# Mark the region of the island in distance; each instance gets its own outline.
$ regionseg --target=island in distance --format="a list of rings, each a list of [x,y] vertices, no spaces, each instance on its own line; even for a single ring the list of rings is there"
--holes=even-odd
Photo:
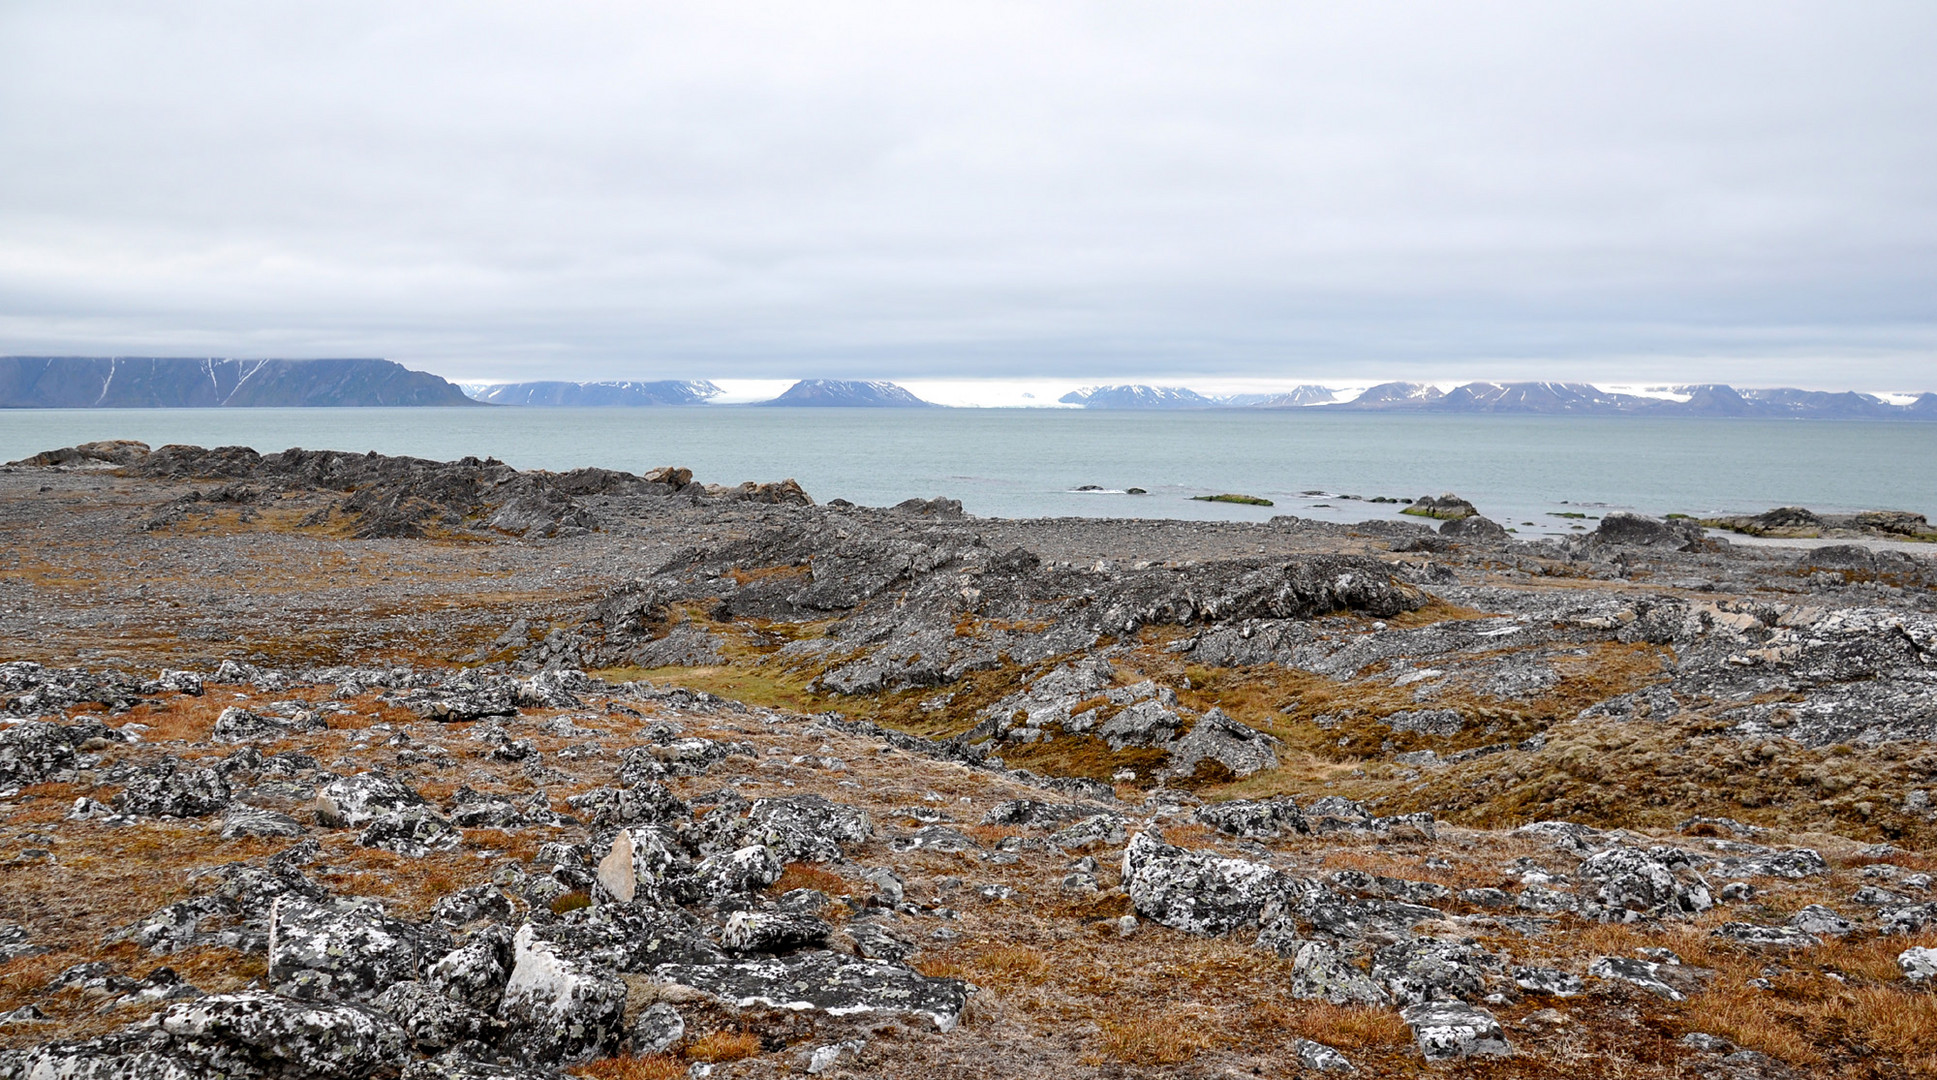
[[[0,357],[0,408],[125,408],[470,406],[474,404],[457,386],[437,376],[382,359],[244,359],[123,357]]]

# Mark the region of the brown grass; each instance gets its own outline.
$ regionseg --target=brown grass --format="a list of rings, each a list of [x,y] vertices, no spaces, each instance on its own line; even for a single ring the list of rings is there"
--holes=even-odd
[[[692,1061],[707,1062],[724,1062],[740,1060],[758,1055],[762,1048],[760,1038],[754,1034],[743,1032],[716,1031],[688,1041],[682,1051],[683,1056]]]
[[[1207,1009],[1187,1007],[1175,1010],[1153,1011],[1131,1011],[1127,1015],[1103,1018],[1098,1022],[1099,1032],[1098,1052],[1104,1060],[1144,1066],[1178,1065],[1187,1062],[1216,1045],[1208,1034]]]
[[[791,863],[786,865],[780,878],[770,890],[776,896],[795,889],[815,889],[833,898],[848,895],[854,891],[853,885],[847,880],[819,866],[802,863]]]
[[[590,1080],[677,1080],[688,1075],[688,1065],[669,1055],[625,1056],[601,1059],[575,1068],[570,1074]]]

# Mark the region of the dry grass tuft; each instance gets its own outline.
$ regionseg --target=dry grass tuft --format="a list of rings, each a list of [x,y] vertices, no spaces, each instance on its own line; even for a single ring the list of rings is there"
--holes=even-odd
[[[1102,1018],[1099,1022],[1099,1050],[1103,1059],[1132,1065],[1153,1066],[1182,1064],[1213,1048],[1214,1044],[1206,1034],[1209,1011],[1201,1008],[1184,1007],[1156,1012],[1134,1011],[1122,1016]]]
[[[775,896],[797,889],[814,889],[833,897],[851,894],[854,890],[848,880],[816,865],[801,863],[791,863],[784,867],[782,875],[770,890]]]
[[[1311,1001],[1292,1006],[1277,1005],[1262,1007],[1257,1012],[1271,1014],[1272,1027],[1290,1030],[1298,1036],[1319,1041],[1345,1052],[1387,1049],[1406,1046],[1411,1042],[1410,1030],[1393,1010],[1361,1005],[1337,1005],[1322,1001]]]
[[[1013,985],[1036,985],[1046,980],[1050,973],[1049,958],[1036,949],[1022,944],[997,946],[977,954],[968,966],[978,976],[974,981],[994,986]]]
[[[590,1080],[677,1080],[688,1075],[688,1066],[677,1059],[666,1055],[636,1056],[627,1055],[598,1060],[579,1067],[570,1074]]]
[[[689,1060],[714,1063],[741,1060],[761,1053],[761,1042],[758,1036],[743,1032],[716,1031],[690,1040],[683,1049],[683,1055]]]

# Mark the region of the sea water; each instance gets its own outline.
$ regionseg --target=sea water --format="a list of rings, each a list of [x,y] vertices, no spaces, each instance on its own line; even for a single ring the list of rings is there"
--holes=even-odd
[[[877,410],[712,407],[650,409],[457,408],[420,409],[15,410],[0,412],[0,462],[95,439],[126,438],[161,444],[248,445],[265,452],[294,447],[410,455],[428,458],[493,457],[520,468],[604,467],[637,472],[660,465],[688,466],[705,483],[796,478],[814,498],[885,506],[911,497],[950,496],[980,517],[1115,516],[1264,521],[1279,513],[1343,522],[1397,516],[1400,505],[1364,500],[1457,493],[1523,535],[1571,532],[1614,508],[1653,514],[1751,512],[1795,504],[1826,512],[1891,507],[1937,516],[1937,423],[1711,419],[1381,415],[1311,411],[1100,412],[1016,409]],[[1230,492],[1273,500],[1270,508],[1197,501],[1191,497]]]

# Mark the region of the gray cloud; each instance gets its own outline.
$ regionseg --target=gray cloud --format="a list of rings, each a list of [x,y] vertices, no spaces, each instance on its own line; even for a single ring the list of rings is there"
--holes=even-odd
[[[8,4],[0,21],[0,350],[383,355],[464,377],[1267,374],[1721,379],[1923,387],[1937,340],[1937,77],[1928,61],[1937,7],[1916,3],[1007,4],[957,4]]]

